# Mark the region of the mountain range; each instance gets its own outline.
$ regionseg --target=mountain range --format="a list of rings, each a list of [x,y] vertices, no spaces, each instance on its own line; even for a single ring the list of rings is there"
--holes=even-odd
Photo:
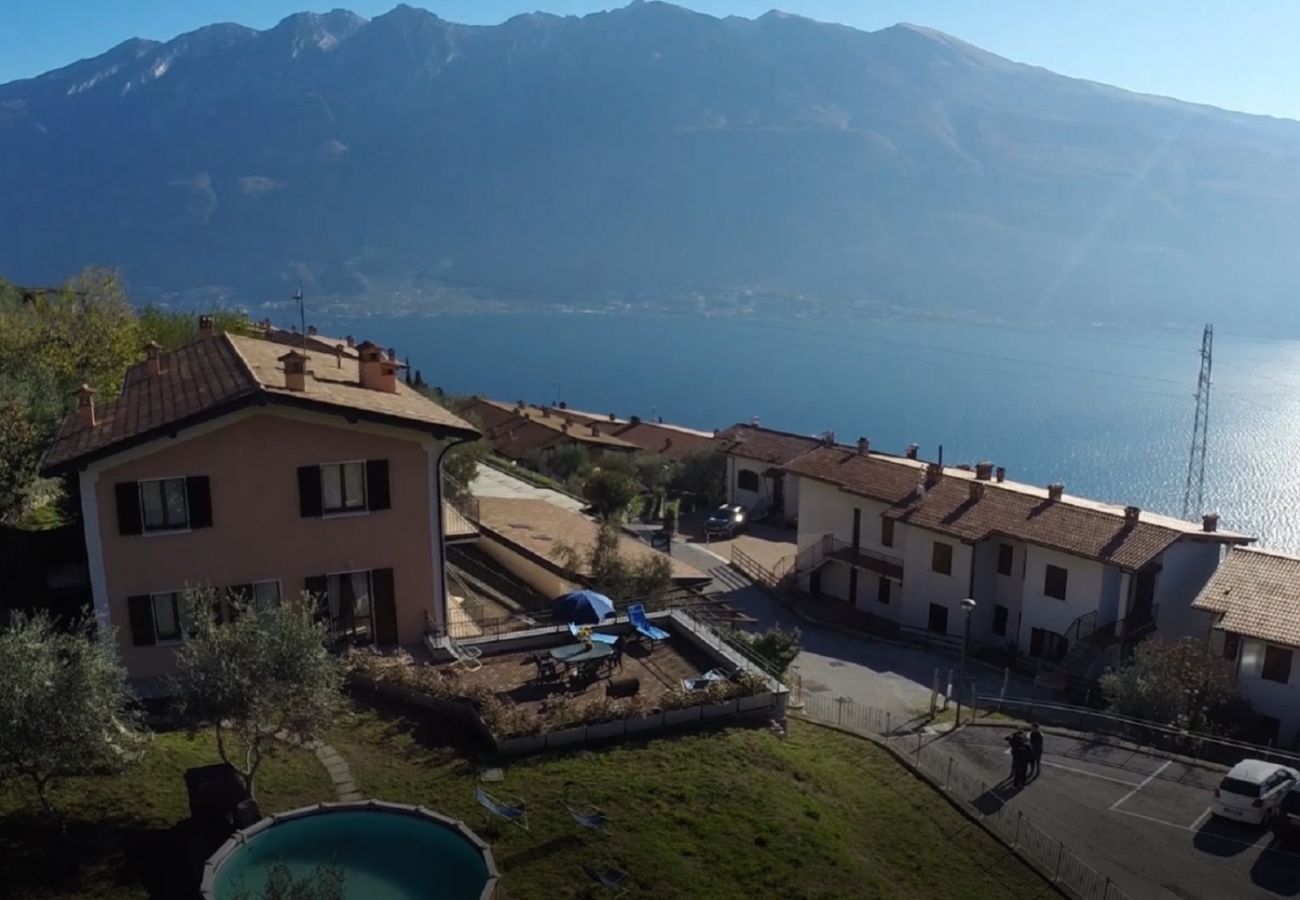
[[[51,282],[89,263],[119,267],[136,298],[181,304],[220,302],[251,307],[286,298],[301,281],[316,301],[341,310],[391,312],[510,306],[612,307],[632,304],[725,313],[762,307],[797,315],[859,311],[1038,321],[1178,323],[1231,320],[1239,329],[1300,329],[1300,305],[1291,300],[1300,270],[1300,124],[1133,93],[1012,62],[933,30],[904,24],[870,33],[775,12],[754,19],[712,17],[667,4],[638,2],[584,18],[525,14],[495,26],[465,26],[405,5],[369,20],[347,11],[296,14],[267,31],[217,23],[163,43],[137,39],[45,75],[0,86],[0,274],[25,283]]]

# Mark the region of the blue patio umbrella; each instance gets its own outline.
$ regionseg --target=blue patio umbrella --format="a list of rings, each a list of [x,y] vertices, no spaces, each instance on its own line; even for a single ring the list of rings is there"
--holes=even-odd
[[[606,618],[614,615],[614,604],[608,597],[595,591],[587,590],[580,590],[565,594],[556,600],[553,609],[554,620],[579,624],[598,624]]]

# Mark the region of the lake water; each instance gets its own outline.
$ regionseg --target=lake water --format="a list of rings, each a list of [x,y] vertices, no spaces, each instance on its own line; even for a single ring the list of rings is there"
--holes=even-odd
[[[1062,480],[1069,492],[1172,514],[1181,513],[1191,435],[1201,334],[1084,329],[1056,332],[947,322],[762,320],[639,313],[505,313],[320,321],[324,333],[349,333],[397,348],[428,381],[449,391],[542,403],[561,398],[577,409],[640,415],[702,428],[722,427],[757,416],[763,425],[807,434],[833,430],[842,442],[866,435],[878,449],[901,452],[908,443],[919,443],[922,457],[954,464],[988,459],[1007,467],[1009,478],[1039,484]],[[1216,335],[1204,511],[1219,511],[1225,527],[1259,536],[1263,546],[1300,553],[1300,422],[1300,343]]]

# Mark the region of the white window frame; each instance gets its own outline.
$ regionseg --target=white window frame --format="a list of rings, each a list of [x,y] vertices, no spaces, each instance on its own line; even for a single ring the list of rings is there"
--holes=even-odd
[[[321,507],[322,518],[332,518],[365,515],[369,513],[368,478],[366,460],[356,459],[345,460],[319,464],[318,468],[320,472]],[[344,494],[346,485],[343,475],[344,467],[350,465],[359,465],[361,469],[361,506],[353,507],[344,506],[336,509],[332,509],[326,505],[325,472],[327,468],[338,468],[340,481],[340,496]]]
[[[330,595],[330,579],[337,577],[365,574],[367,583],[367,594],[369,606],[369,620],[367,638],[370,643],[375,643],[375,605],[373,593],[373,569],[352,569],[326,573],[326,585],[325,596],[330,637],[334,638],[355,637],[355,631],[340,633],[335,628],[334,600]],[[354,613],[353,618],[354,624],[356,617]]]
[[[154,644],[160,646],[177,646],[184,642],[185,636],[185,624],[182,612],[184,599],[184,591],[179,589],[167,590],[149,592],[150,601],[151,623],[153,630]],[[160,635],[156,610],[157,599],[169,595],[174,597],[173,608],[178,636],[165,638]]]
[[[180,475],[171,475],[137,480],[136,485],[141,525],[141,534],[147,537],[190,533],[191,529],[191,517],[188,502],[188,476]],[[179,480],[182,484],[182,496],[185,508],[185,520],[183,525],[174,526],[166,525],[152,529],[147,523],[144,493],[144,485],[148,483],[160,483]],[[164,493],[164,515],[166,506]]]

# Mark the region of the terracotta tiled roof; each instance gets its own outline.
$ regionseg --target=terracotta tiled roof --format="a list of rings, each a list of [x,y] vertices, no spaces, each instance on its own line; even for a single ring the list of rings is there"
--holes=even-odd
[[[1300,648],[1300,559],[1246,548],[1233,548],[1193,603],[1193,608],[1223,614],[1216,628],[1257,639]]]
[[[356,358],[308,350],[306,391],[288,391],[280,358],[284,353],[284,345],[256,338],[219,334],[161,354],[161,373],[152,376],[145,361],[129,369],[119,398],[96,404],[96,425],[84,429],[75,412],[64,419],[43,463],[47,472],[89,456],[101,456],[123,446],[230,411],[252,402],[281,402],[294,406],[355,409],[361,416],[441,433],[470,437],[477,433],[468,423],[399,381],[396,394],[362,388]]]
[[[822,443],[818,438],[773,430],[745,424],[736,424],[718,434],[724,441],[723,447],[727,453],[757,460],[777,466],[783,466],[797,457],[817,447]]]
[[[615,433],[617,437],[636,445],[645,451],[656,454],[670,460],[680,460],[694,453],[725,446],[725,442],[716,438],[653,423],[641,422],[624,426]]]
[[[513,417],[489,432],[488,438],[494,450],[501,455],[513,460],[522,461],[539,451],[557,444],[563,437],[562,433],[526,419]]]
[[[974,543],[1000,535],[1135,571],[1154,559],[1182,535],[1180,531],[1071,504],[1007,490],[997,485],[944,475],[922,497],[916,496],[886,513],[888,517]],[[983,486],[983,496],[972,498],[972,485]]]
[[[785,465],[786,470],[807,477],[833,484],[851,492],[892,504],[900,503],[910,497],[917,487],[920,476],[925,472],[925,463],[873,454],[863,454],[842,446],[827,447],[819,446],[797,457]]]
[[[554,554],[558,544],[566,544],[582,552],[595,542],[599,529],[598,523],[582,514],[561,508],[541,499],[527,498],[503,498],[480,496],[478,500],[480,524],[482,529],[527,552],[539,561],[559,570]],[[673,579],[681,584],[695,584],[709,582],[710,576],[675,557],[668,557],[672,567]],[[665,555],[636,538],[623,534],[620,541],[622,553],[632,559]],[[586,570],[572,573],[587,579],[591,573]]]

